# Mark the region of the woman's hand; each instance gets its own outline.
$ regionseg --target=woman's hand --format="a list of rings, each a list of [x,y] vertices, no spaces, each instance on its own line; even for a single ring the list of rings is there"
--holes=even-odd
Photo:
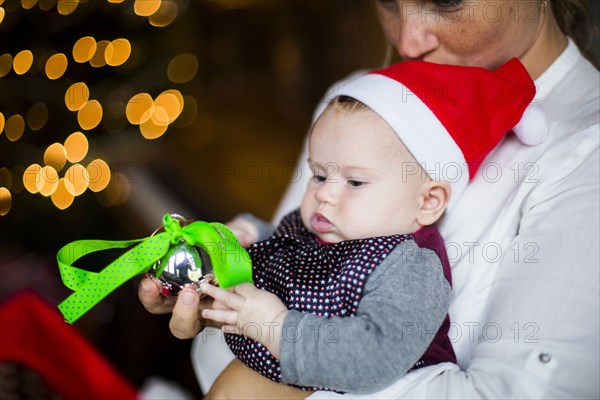
[[[154,314],[163,314],[172,312],[172,315],[169,326],[172,333],[175,337],[182,339],[187,339],[196,336],[204,327],[209,326],[219,327],[222,325],[213,321],[206,320],[200,315],[203,309],[210,308],[214,308],[219,305],[213,305],[213,299],[207,296],[201,297],[196,291],[195,286],[186,287],[181,290],[176,298],[167,297],[160,294],[160,283],[153,279],[149,278],[144,278],[139,285],[138,294],[139,299],[147,310]]]
[[[260,342],[277,358],[279,358],[282,327],[288,309],[275,294],[256,288],[252,283],[244,283],[225,290],[206,283],[202,283],[202,292],[214,298],[220,309],[205,309],[201,312],[202,317],[223,323],[222,330],[225,332],[243,335]]]

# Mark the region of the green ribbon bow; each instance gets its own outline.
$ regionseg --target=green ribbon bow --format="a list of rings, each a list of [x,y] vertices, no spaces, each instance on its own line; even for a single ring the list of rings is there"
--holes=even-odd
[[[209,255],[215,276],[220,287],[227,288],[245,282],[252,282],[252,265],[249,255],[225,224],[197,221],[183,227],[168,213],[163,219],[164,232],[142,239],[127,241],[81,240],[72,242],[61,248],[57,254],[57,260],[63,284],[75,292],[57,306],[67,322],[73,323],[105,297],[118,287],[135,276],[146,272],[167,253],[171,245],[184,241],[190,245],[200,247]],[[71,265],[78,259],[88,254],[109,249],[126,248],[138,244],[119,257],[101,271],[96,273]],[[162,269],[156,272],[157,277],[162,273]]]

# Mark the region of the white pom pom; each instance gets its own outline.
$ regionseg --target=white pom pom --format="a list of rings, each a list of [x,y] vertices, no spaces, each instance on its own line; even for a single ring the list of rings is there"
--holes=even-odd
[[[525,111],[520,121],[513,129],[513,130],[521,142],[526,145],[533,146],[543,143],[548,138],[548,122],[544,114],[540,108],[530,105]]]

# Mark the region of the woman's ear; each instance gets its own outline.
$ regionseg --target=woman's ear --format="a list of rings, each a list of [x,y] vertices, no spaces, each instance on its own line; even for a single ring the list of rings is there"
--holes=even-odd
[[[428,181],[423,183],[421,194],[421,201],[417,217],[417,222],[422,226],[432,225],[434,223],[441,217],[445,210],[450,199],[451,193],[451,185],[446,181]]]

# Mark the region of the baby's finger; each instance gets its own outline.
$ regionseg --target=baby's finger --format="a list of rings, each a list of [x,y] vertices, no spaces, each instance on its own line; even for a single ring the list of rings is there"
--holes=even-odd
[[[233,287],[233,289],[234,293],[238,294],[244,298],[248,298],[249,297],[255,293],[260,290],[254,284],[250,283],[242,283]]]
[[[202,293],[206,294],[218,301],[224,304],[231,309],[236,310],[241,310],[245,302],[244,298],[232,292],[219,288],[208,283],[202,283],[201,289]]]
[[[223,323],[226,325],[236,324],[238,317],[238,312],[231,310],[224,310],[206,309],[202,311],[202,317],[204,318]]]
[[[236,334],[241,335],[244,333],[239,329],[238,325],[223,325],[221,328],[221,330],[225,333]]]

